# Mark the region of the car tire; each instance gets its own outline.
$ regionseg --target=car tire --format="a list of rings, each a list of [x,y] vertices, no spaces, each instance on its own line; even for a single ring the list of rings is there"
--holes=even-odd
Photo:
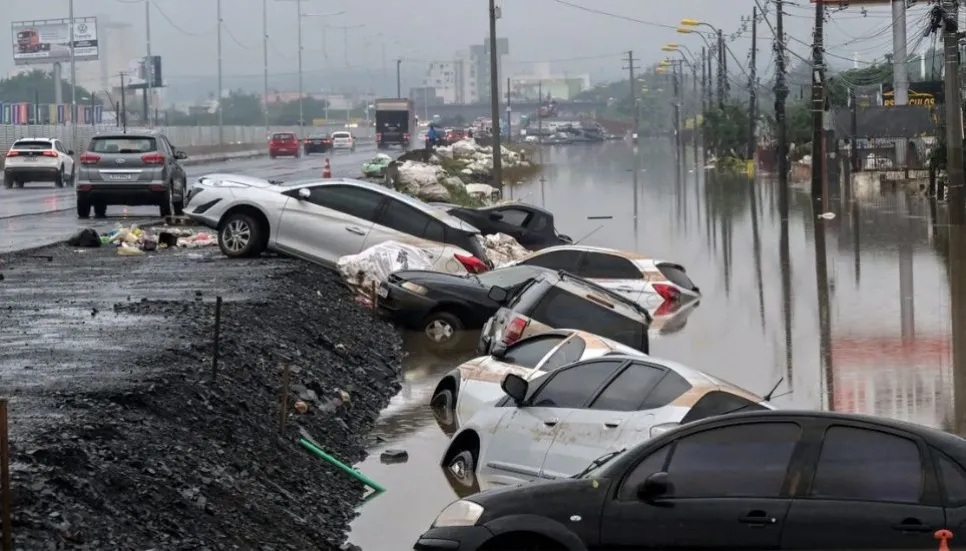
[[[437,311],[429,314],[422,322],[422,336],[429,348],[441,351],[449,351],[457,348],[462,340],[464,325],[461,319],[453,313],[445,311]]]
[[[104,203],[94,203],[93,208],[95,218],[106,218],[106,213],[107,205]]]
[[[75,186],[76,174],[76,166],[72,168],[72,171],[66,183],[68,187],[73,187]]]
[[[446,464],[446,468],[452,481],[468,488],[476,487],[476,458],[472,450],[463,450],[452,457]]]
[[[91,213],[91,202],[89,197],[83,196],[77,196],[76,201],[76,206],[78,218],[85,219],[89,218]]]
[[[159,205],[160,217],[167,217],[171,216],[171,210],[170,195],[166,195],[163,203]]]
[[[15,183],[15,180],[9,175],[5,174],[3,178],[3,184],[4,188],[10,189],[14,187]]]
[[[55,178],[54,183],[55,187],[59,188],[63,188],[65,184],[65,177],[64,170],[63,166],[61,166]]]
[[[234,213],[223,219],[218,228],[218,242],[221,253],[230,258],[247,258],[257,256],[261,253],[265,245],[264,230],[252,216],[244,213]]]

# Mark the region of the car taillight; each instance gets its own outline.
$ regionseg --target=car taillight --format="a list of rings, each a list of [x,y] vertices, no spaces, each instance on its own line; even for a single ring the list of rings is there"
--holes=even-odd
[[[305,139],[304,142],[306,144],[310,144],[312,141],[313,140]]]
[[[403,135],[403,139],[405,140],[409,140],[410,136],[410,134],[408,133],[404,133]]]
[[[154,153],[152,154],[147,154],[142,156],[141,159],[144,164],[151,165],[160,165],[164,164],[166,160],[165,156],[159,153]]]
[[[464,267],[469,274],[477,274],[485,272],[489,270],[489,267],[483,262],[475,257],[467,255],[455,254],[453,255]]]
[[[51,150],[47,150],[42,152],[42,155],[48,157],[52,157],[56,158],[57,157],[57,153],[55,151]]]
[[[652,285],[654,289],[665,301],[673,301],[679,299],[681,295],[680,291],[676,288],[667,284],[656,283]]]
[[[6,155],[6,157],[15,157],[20,155],[20,152],[16,151],[9,151]]]
[[[516,317],[507,325],[502,338],[502,343],[508,346],[518,341],[523,335],[524,331],[528,325],[528,321],[522,318]]]
[[[659,308],[653,312],[652,317],[656,318],[669,315],[674,313],[680,307],[680,303],[676,301],[667,301],[663,302]]]
[[[85,153],[80,156],[80,160],[81,164],[86,165],[96,164],[101,161],[101,156],[96,154],[90,153]]]
[[[377,141],[382,139],[382,134],[377,132],[375,136]]]

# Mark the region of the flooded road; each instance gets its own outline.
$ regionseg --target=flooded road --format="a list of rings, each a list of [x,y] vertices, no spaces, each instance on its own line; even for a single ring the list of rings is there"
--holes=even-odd
[[[949,291],[943,232],[937,230],[934,211],[926,200],[885,192],[829,200],[834,219],[820,221],[812,211],[806,187],[790,189],[787,254],[780,253],[782,237],[777,185],[766,180],[755,186],[735,178],[706,183],[691,169],[677,182],[671,146],[665,143],[642,143],[637,154],[624,141],[594,146],[568,146],[545,150],[543,179],[513,190],[513,197],[545,207],[555,213],[558,230],[585,244],[632,250],[684,265],[705,296],[682,330],[656,336],[651,344],[652,355],[679,361],[764,395],[780,382],[774,402],[785,408],[815,408],[889,416],[949,430],[953,418]],[[437,464],[448,443],[426,404],[439,377],[462,360],[410,357],[404,391],[394,399],[375,432],[383,438],[359,469],[388,488],[388,492],[362,507],[350,540],[367,551],[407,548],[427,528],[441,508],[457,497]],[[386,448],[403,448],[410,454],[406,464],[382,465],[378,454]],[[826,225],[825,263],[817,264],[813,224]]]

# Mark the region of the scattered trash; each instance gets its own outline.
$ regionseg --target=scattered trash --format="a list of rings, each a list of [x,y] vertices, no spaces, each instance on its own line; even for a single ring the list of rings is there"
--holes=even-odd
[[[393,159],[388,155],[381,153],[376,155],[372,160],[362,164],[361,170],[363,177],[380,178],[385,176],[385,171]]]
[[[101,238],[97,232],[97,231],[91,228],[85,228],[74,234],[68,239],[67,244],[72,247],[77,247],[96,248],[101,246],[102,244]]]
[[[305,401],[299,400],[294,403],[295,410],[300,414],[304,414],[307,413],[309,408],[308,404]]]
[[[407,451],[399,449],[387,449],[381,453],[380,457],[381,463],[388,464],[403,463],[407,461],[409,457]]]
[[[148,252],[177,247],[182,248],[197,248],[217,245],[217,237],[207,232],[197,232],[190,229],[169,227],[144,229],[135,225],[125,227],[118,224],[114,229],[102,235],[98,235],[96,231],[88,228],[77,233],[68,241],[68,245],[78,247],[94,247],[112,245],[118,247],[118,255],[134,256]]]
[[[511,236],[504,234],[492,234],[480,237],[488,257],[497,268],[523,259],[531,255],[531,252],[522,246]]]
[[[826,220],[831,220],[835,218],[837,216],[832,212],[828,212],[818,215],[818,218]]]

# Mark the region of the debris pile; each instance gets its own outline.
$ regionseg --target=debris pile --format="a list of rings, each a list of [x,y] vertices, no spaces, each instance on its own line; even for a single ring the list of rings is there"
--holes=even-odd
[[[389,155],[383,153],[379,153],[372,159],[362,164],[361,170],[363,178],[383,178],[385,175],[385,170],[393,160]]]
[[[465,267],[454,258],[452,248],[434,246],[430,243],[422,244],[409,244],[396,241],[388,241],[366,249],[357,254],[343,256],[337,263],[338,270],[348,285],[356,291],[364,303],[371,301],[372,295],[379,283],[386,281],[391,273],[403,270],[424,270],[458,274],[467,274]]]
[[[128,227],[117,224],[114,230],[99,235],[97,231],[91,228],[81,230],[68,239],[67,244],[72,247],[93,248],[104,246],[112,246],[117,248],[117,254],[127,256],[135,256],[162,249],[178,247],[183,248],[192,248],[207,247],[217,245],[217,238],[209,233],[179,228],[159,228],[143,229],[135,225]]]
[[[487,235],[480,238],[485,249],[488,257],[493,263],[495,267],[499,268],[511,263],[522,260],[531,255],[531,252],[518,243],[519,242],[511,236],[501,233],[496,234]]]
[[[463,175],[478,180],[489,181],[493,168],[493,149],[489,146],[481,146],[472,140],[463,140],[448,146],[443,146],[436,149],[436,156],[455,162],[463,167],[458,171]],[[506,168],[517,167],[528,167],[533,165],[524,156],[504,146],[501,146],[502,166]]]

